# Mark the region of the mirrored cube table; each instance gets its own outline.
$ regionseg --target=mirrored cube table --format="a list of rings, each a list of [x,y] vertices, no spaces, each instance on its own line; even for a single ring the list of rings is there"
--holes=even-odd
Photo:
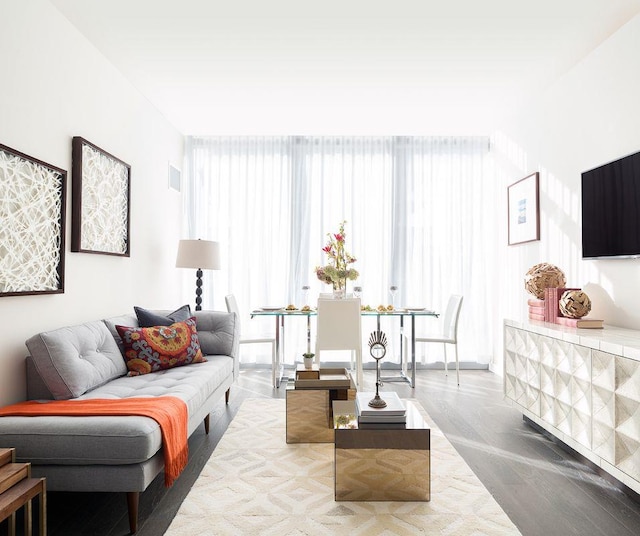
[[[355,383],[350,372],[343,368],[320,368],[314,365],[314,369],[308,370],[301,365],[296,371],[295,377],[288,381],[286,393],[286,443],[329,443],[334,441],[333,410],[332,402],[336,400],[346,401],[355,397]]]
[[[407,408],[407,425],[388,425],[378,424],[373,427],[358,427],[354,403],[338,401],[334,403],[334,420],[335,430],[334,445],[335,501],[430,501],[430,430],[414,404],[405,401]]]

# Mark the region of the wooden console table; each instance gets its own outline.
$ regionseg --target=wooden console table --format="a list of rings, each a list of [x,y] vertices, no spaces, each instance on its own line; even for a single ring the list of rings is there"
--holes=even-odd
[[[46,536],[46,489],[45,478],[30,478],[30,463],[15,463],[15,449],[0,449],[0,523],[9,517],[9,527],[8,532],[9,536],[15,536],[16,530],[16,511],[24,506],[24,532],[26,536],[32,536],[32,499],[39,495],[39,532],[40,536]]]

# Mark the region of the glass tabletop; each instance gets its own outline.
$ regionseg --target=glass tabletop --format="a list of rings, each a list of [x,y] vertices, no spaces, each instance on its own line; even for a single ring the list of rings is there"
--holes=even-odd
[[[409,309],[405,308],[399,308],[391,310],[380,310],[372,308],[370,309],[361,309],[361,316],[434,316],[438,317],[440,315],[433,310],[414,308]],[[284,308],[278,309],[256,309],[251,312],[251,316],[279,316],[286,315],[313,316],[317,315],[317,311],[313,308],[309,310],[299,309],[288,309]]]

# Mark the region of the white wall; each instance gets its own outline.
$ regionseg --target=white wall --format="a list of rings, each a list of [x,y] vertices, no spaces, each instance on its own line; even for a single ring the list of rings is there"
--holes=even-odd
[[[529,296],[524,289],[524,275],[530,267],[539,262],[550,262],[561,268],[567,276],[567,285],[584,288],[593,303],[591,317],[604,319],[609,324],[640,330],[640,260],[582,260],[580,190],[581,172],[640,150],[640,16],[636,16],[515,117],[494,136],[494,147],[498,160],[497,178],[501,181],[505,189],[501,214],[506,225],[506,186],[535,171],[540,171],[541,219],[541,241],[515,246],[504,246],[504,264],[499,278],[500,318],[526,319],[527,314],[526,301]],[[501,348],[500,334],[496,334],[497,348]],[[506,230],[503,225],[503,243],[507,242]],[[501,361],[498,352],[495,359]]]
[[[182,271],[175,268],[175,255],[181,232],[181,195],[168,187],[168,162],[182,168],[183,138],[47,0],[12,1],[0,0],[0,49],[3,58],[0,79],[0,143],[68,171],[67,195],[65,293],[52,295],[0,297],[1,340],[0,349],[0,405],[25,398],[24,358],[26,354],[25,340],[38,332],[132,311],[133,304],[151,307],[176,307],[190,300],[191,296],[182,296]],[[131,165],[131,258],[70,252],[71,220],[71,139],[75,135],[83,137]]]

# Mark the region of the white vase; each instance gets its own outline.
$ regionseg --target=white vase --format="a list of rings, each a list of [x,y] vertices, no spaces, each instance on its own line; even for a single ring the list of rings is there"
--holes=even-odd
[[[312,369],[313,365],[313,357],[304,357],[303,359],[304,363],[304,367],[307,369]]]

